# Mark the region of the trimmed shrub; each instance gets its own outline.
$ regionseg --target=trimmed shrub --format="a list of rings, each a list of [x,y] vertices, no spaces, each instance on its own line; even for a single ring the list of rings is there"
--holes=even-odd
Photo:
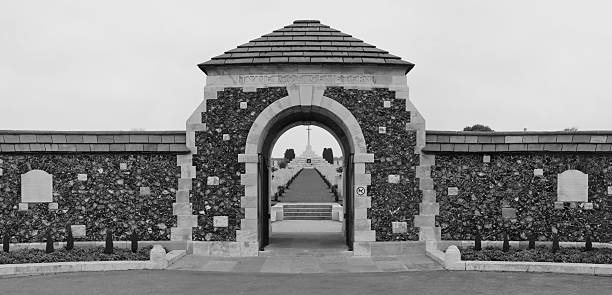
[[[482,250],[481,243],[482,238],[479,229],[477,229],[475,235],[475,243],[474,250],[476,251],[480,251]]]
[[[587,234],[585,240],[585,251],[591,251],[593,248],[591,239],[590,234]]]
[[[131,237],[131,250],[134,254],[135,253],[138,251],[138,235],[136,231],[133,231]]]
[[[113,238],[112,231],[109,229],[107,229],[106,236],[105,245],[104,254],[113,254],[114,251],[113,246]]]
[[[508,233],[505,231],[504,230],[504,235],[502,251],[504,252],[508,252],[510,249]]]
[[[52,235],[50,230],[48,230],[46,236],[46,247],[45,251],[47,254],[55,252],[54,251],[54,243]]]
[[[551,251],[554,253],[560,250],[559,242],[559,238],[557,233],[556,233],[554,234],[553,235],[553,240],[552,247]]]
[[[3,237],[3,251],[5,252],[9,252],[10,248],[10,234],[6,230],[4,234]]]
[[[74,238],[71,230],[71,226],[69,225],[68,224],[66,231],[67,229],[66,246],[66,250],[70,251],[71,250],[74,248]]]
[[[528,249],[535,249],[535,244],[536,234],[533,232],[531,232],[529,236],[529,240]]]

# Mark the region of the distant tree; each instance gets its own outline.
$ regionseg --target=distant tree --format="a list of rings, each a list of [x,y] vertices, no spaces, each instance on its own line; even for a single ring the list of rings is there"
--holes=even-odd
[[[569,127],[571,128],[567,128],[563,129],[563,131],[568,132],[573,132],[578,131],[578,128],[574,127]]]
[[[333,164],[334,160],[333,154],[333,150],[330,148],[324,148],[323,151],[322,157],[328,162],[331,164]]]
[[[495,131],[488,126],[487,126],[480,124],[476,124],[472,126],[468,126],[463,129],[463,131],[481,131],[485,132],[490,131]]]
[[[294,159],[295,158],[295,154],[294,149],[286,149],[284,156],[284,157],[288,162]]]

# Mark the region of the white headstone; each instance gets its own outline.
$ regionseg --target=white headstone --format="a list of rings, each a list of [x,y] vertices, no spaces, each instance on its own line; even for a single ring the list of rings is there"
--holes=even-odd
[[[84,225],[71,225],[71,230],[74,238],[86,237],[86,226]]]
[[[567,170],[558,175],[557,184],[557,200],[564,202],[588,202],[588,176],[589,175],[577,170]]]
[[[53,186],[52,175],[44,171],[40,170],[33,170],[21,175],[21,203],[41,203],[52,202],[52,194]]]
[[[87,174],[78,174],[77,177],[78,180],[81,181],[87,181]]]
[[[534,169],[534,176],[543,176],[543,169]]]
[[[448,187],[448,195],[450,196],[454,196],[458,195],[458,191],[459,192],[457,187]]]
[[[213,219],[213,226],[216,227],[228,227],[228,216],[214,216]]]

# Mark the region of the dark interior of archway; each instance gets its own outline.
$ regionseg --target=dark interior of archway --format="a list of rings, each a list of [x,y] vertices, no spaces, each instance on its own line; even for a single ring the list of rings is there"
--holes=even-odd
[[[285,111],[275,118],[272,124],[265,135],[260,148],[260,160],[267,162],[272,151],[275,141],[287,127],[297,122],[308,123],[315,123],[327,127],[329,131],[333,132],[343,151],[345,180],[344,186],[345,228],[344,233],[348,250],[352,251],[353,234],[352,229],[352,188],[351,180],[353,172],[351,162],[353,152],[350,145],[348,136],[344,130],[337,122],[338,118],[334,118],[332,114],[326,114],[324,109],[315,109],[309,112],[299,111],[290,109]],[[260,240],[260,251],[269,243],[269,231],[267,225],[269,221],[269,203],[267,199],[260,198],[259,210],[260,230],[262,240]],[[266,168],[260,167],[260,172],[263,172],[259,179],[260,195],[269,195],[268,181],[262,181],[268,178],[268,173]]]

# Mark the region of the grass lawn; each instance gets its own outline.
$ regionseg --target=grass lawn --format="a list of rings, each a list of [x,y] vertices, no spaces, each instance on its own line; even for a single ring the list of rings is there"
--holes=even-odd
[[[131,260],[149,260],[149,253],[152,246],[140,248],[136,253],[132,253],[129,249],[124,249],[114,248],[114,254],[103,254],[104,247],[76,247],[69,251],[64,248],[60,249],[48,254],[44,250],[36,249],[23,249],[7,252],[0,252],[0,264],[42,263],[57,262],[95,261],[108,261]]]
[[[585,251],[584,248],[562,248],[554,254],[549,247],[537,247],[531,250],[525,249],[510,249],[507,253],[498,248],[484,248],[480,251],[475,251],[473,247],[461,250],[462,260],[491,261],[509,261],[532,262],[551,262],[574,263],[608,264],[612,264],[612,249],[606,248],[595,248],[590,251]]]

